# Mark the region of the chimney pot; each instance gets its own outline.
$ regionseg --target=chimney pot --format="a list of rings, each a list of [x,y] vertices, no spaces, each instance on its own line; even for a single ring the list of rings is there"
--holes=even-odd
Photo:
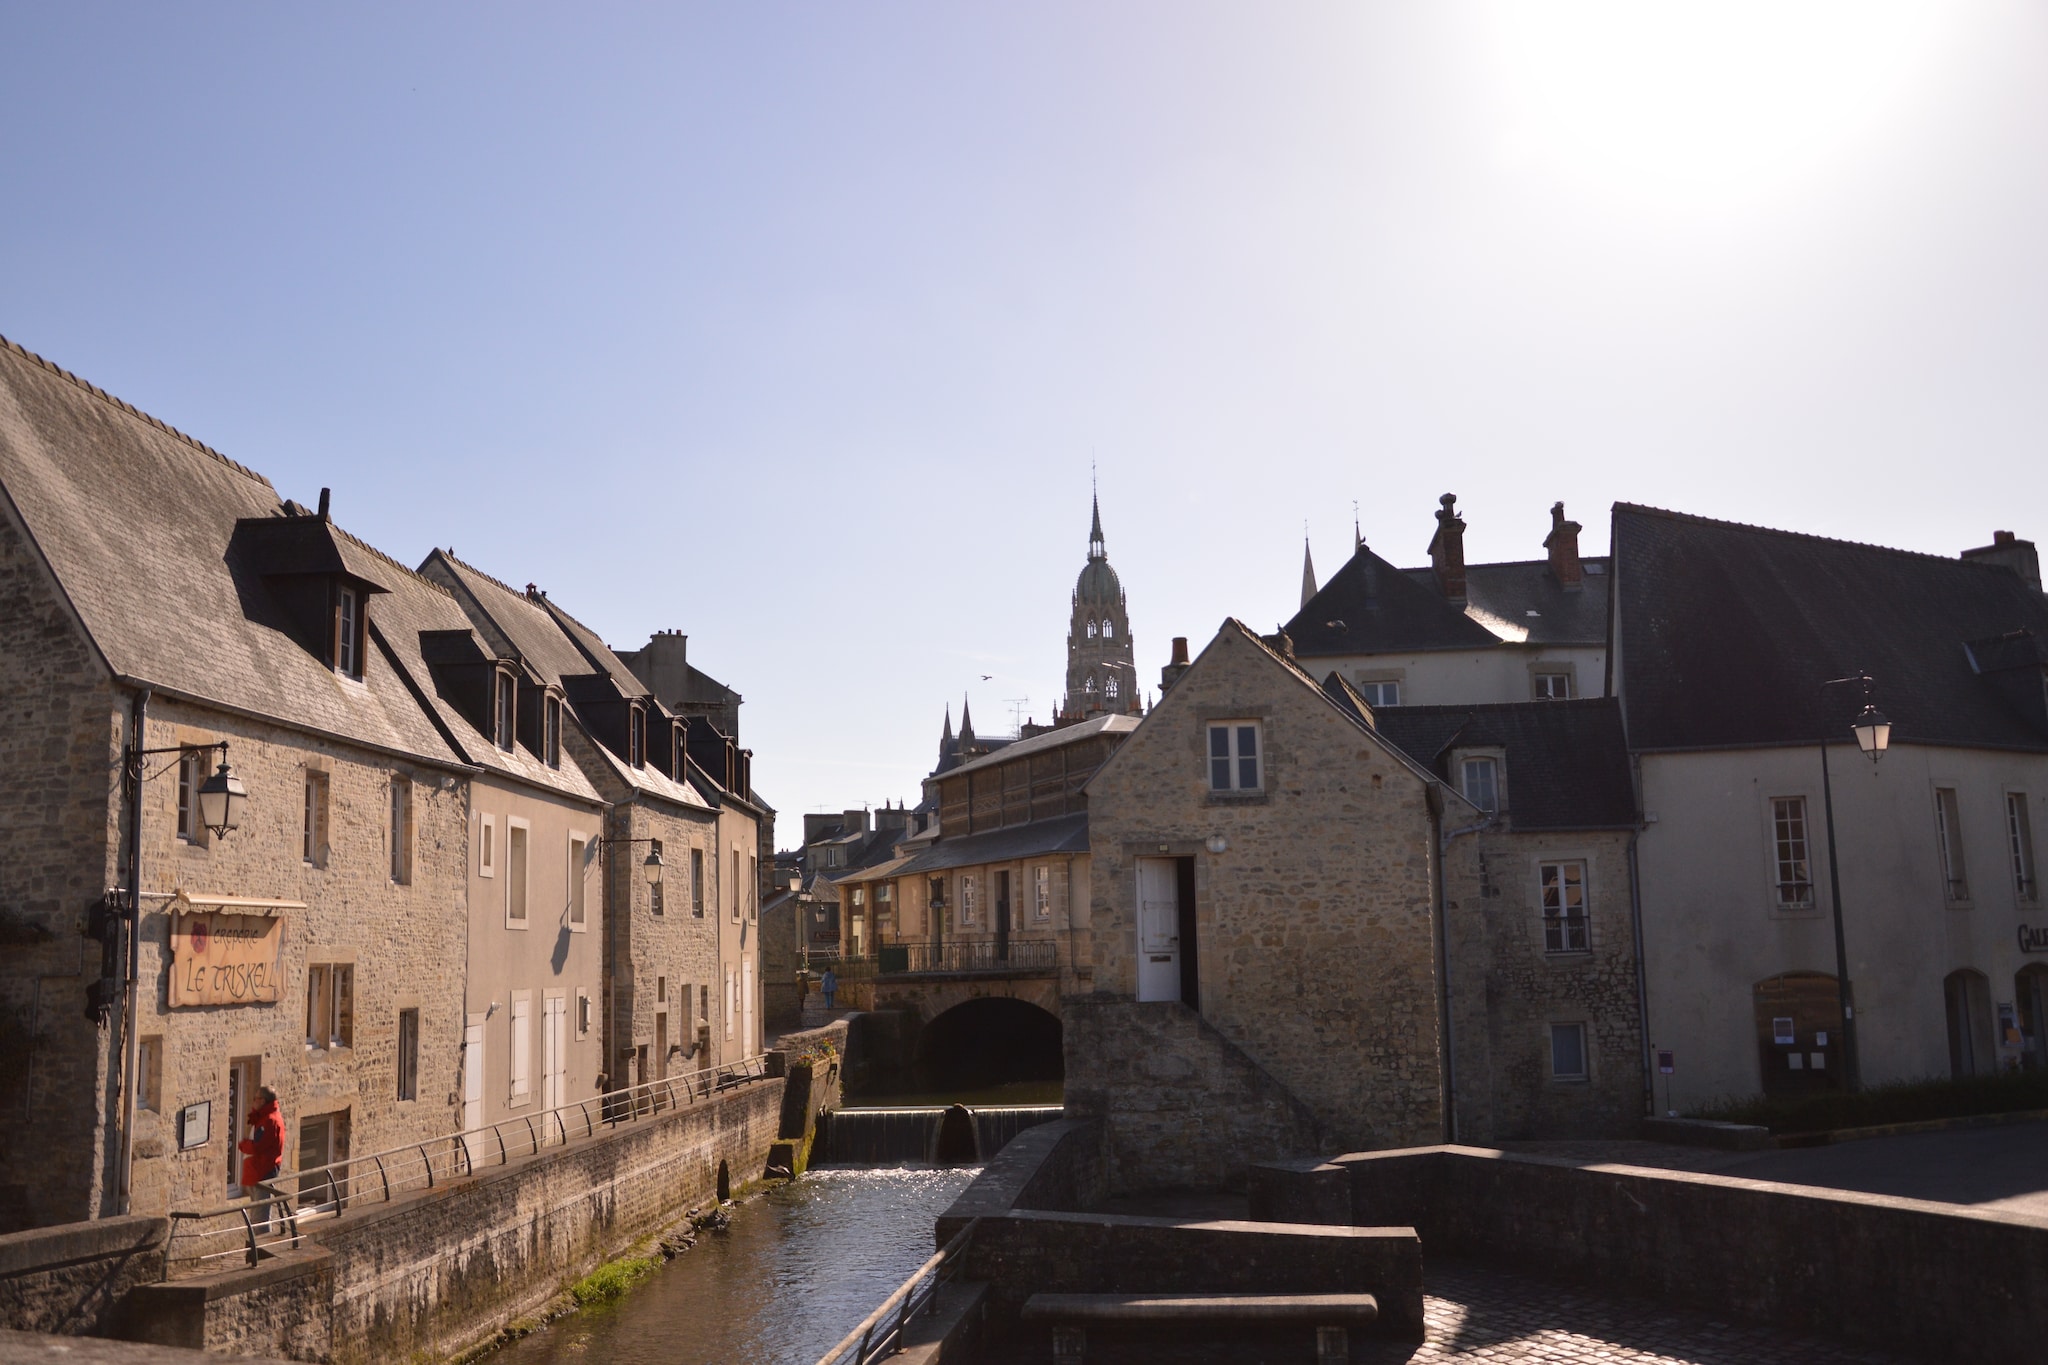
[[[1438,529],[1429,546],[1432,566],[1440,590],[1448,601],[1462,606],[1467,597],[1465,560],[1463,547],[1464,521],[1455,510],[1456,496],[1450,492],[1440,497],[1440,509],[1436,514]]]
[[[1187,637],[1174,637],[1172,641],[1171,663],[1175,665],[1185,665],[1189,662]]]
[[[1543,544],[1548,552],[1550,572],[1557,583],[1567,590],[1583,589],[1584,572],[1577,539],[1582,528],[1579,523],[1566,520],[1563,502],[1557,501],[1551,509],[1552,527]]]
[[[320,491],[318,502],[318,516],[323,520],[328,520],[330,516],[331,489],[324,487]]]

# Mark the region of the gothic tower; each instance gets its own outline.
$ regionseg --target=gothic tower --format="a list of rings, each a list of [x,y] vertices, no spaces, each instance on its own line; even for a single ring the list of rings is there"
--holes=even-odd
[[[1135,713],[1141,710],[1125,598],[1118,577],[1107,560],[1097,498],[1094,502],[1087,562],[1079,575],[1072,600],[1065,696],[1059,718],[1072,722],[1100,712]]]

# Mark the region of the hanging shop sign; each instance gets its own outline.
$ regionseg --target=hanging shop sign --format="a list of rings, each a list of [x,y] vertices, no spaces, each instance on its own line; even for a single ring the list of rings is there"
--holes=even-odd
[[[305,908],[299,903],[221,897],[204,900],[180,896],[172,903],[171,961],[168,1003],[173,1007],[273,1003],[279,999],[281,980],[280,958],[285,926],[284,910]]]

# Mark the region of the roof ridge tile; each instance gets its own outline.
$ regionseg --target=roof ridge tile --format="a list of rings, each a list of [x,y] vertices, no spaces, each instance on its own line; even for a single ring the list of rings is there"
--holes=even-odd
[[[1973,565],[1971,561],[1959,557],[1822,535],[1712,517],[1639,504],[1617,501],[1612,509],[1616,514],[1625,512],[1707,527],[1740,531],[1875,551],[1951,565]],[[1976,565],[1972,567],[1993,567],[2009,573],[2000,566]]]

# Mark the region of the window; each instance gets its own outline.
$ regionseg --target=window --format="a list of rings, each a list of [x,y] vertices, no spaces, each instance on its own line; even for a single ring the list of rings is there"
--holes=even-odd
[[[353,966],[349,964],[312,964],[308,969],[306,1026],[305,1033],[307,1047],[314,1049],[352,1047],[353,1003]]]
[[[1084,679],[1084,693],[1091,696],[1096,692],[1096,682],[1092,675]]]
[[[1086,625],[1086,631],[1087,637],[1092,639],[1097,637],[1098,633],[1098,624],[1093,620],[1089,620]]]
[[[511,674],[501,670],[495,674],[494,721],[493,740],[499,749],[509,751],[514,747],[516,735],[516,682]]]
[[[361,599],[358,590],[344,585],[337,590],[337,615],[335,665],[337,671],[355,679],[362,676],[362,662],[360,656]]]
[[[482,877],[494,877],[496,870],[496,821],[494,816],[482,813],[479,817],[479,837],[478,841],[479,855],[478,874]]]
[[[1463,761],[1461,768],[1463,796],[1480,810],[1490,814],[1499,809],[1498,788],[1498,765],[1493,758],[1471,758]]]
[[[638,706],[631,706],[629,710],[628,763],[635,768],[643,766],[645,755],[645,735],[646,719],[645,712]]]
[[[510,1056],[511,1060],[509,1102],[514,1105],[524,1104],[531,1099],[531,992],[514,992],[511,1006],[509,1022],[511,1034]]]
[[[305,863],[322,868],[327,864],[328,850],[329,779],[325,772],[308,771],[306,775],[302,837],[302,856]]]
[[[1551,953],[1584,952],[1590,949],[1584,880],[1586,867],[1583,862],[1541,863],[1540,874],[1546,951]]]
[[[1034,919],[1038,921],[1049,921],[1051,908],[1051,890],[1050,867],[1041,866],[1035,869]]]
[[[726,990],[725,997],[724,1034],[729,1041],[734,1037],[735,1021],[739,1011],[738,988],[737,978],[728,964],[725,975]]]
[[[579,1038],[587,1037],[591,1029],[593,1020],[592,1002],[587,990],[579,988],[576,995],[576,1033]]]
[[[401,1010],[398,1016],[397,1073],[397,1099],[405,1102],[418,1099],[419,1011],[414,1008]]]
[[[865,904],[865,889],[856,887],[851,891],[851,903],[855,910],[859,911]]]
[[[1568,699],[1571,695],[1571,677],[1569,673],[1556,672],[1533,674],[1533,694],[1536,699]]]
[[[963,926],[973,926],[978,924],[978,891],[977,878],[972,874],[962,874],[959,879],[960,901],[960,921]]]
[[[528,859],[529,829],[522,821],[508,820],[506,848],[506,917],[509,925],[524,927],[528,920]]]
[[[1107,698],[1114,699],[1119,696],[1120,686],[1119,679],[1112,673],[1104,682],[1104,693]]]
[[[1209,725],[1210,787],[1212,791],[1256,791],[1262,788],[1260,729],[1258,723],[1230,722]]]
[[[181,754],[178,763],[177,790],[177,837],[186,842],[202,845],[205,833],[200,817],[199,789],[206,776],[205,764],[210,750],[188,749]]]
[[[561,700],[553,696],[547,696],[543,703],[543,759],[550,767],[559,768],[561,764]]]
[[[709,986],[707,984],[700,987],[700,1008],[699,1017],[707,1028],[709,1024]]]
[[[1563,1023],[1549,1025],[1552,1078],[1562,1080],[1583,1080],[1589,1077],[1585,1030],[1583,1023]]]
[[[1962,847],[1958,799],[1956,789],[1944,787],[1935,790],[1935,808],[1938,845],[1947,898],[1951,902],[1968,901],[1969,894]]]
[[[649,885],[651,914],[658,916],[665,916],[665,904],[664,887],[662,883],[656,882]]]
[[[1360,681],[1359,689],[1365,701],[1372,707],[1395,707],[1401,705],[1401,683],[1396,680]]]
[[[1105,639],[1109,639],[1114,637],[1114,625],[1112,620],[1104,619],[1101,624],[1101,636]]]
[[[2027,795],[2019,791],[2006,794],[2007,831],[2016,893],[2020,901],[2036,900],[2038,893],[2032,844]]]
[[[413,810],[413,783],[405,774],[393,774],[390,788],[390,819],[391,879],[397,884],[409,884],[412,880],[414,831]]]
[[[667,986],[666,977],[658,974],[656,985],[656,1005],[667,1005]]]
[[[1813,902],[1812,873],[1809,860],[1806,807],[1804,797],[1773,798],[1773,827],[1776,869],[1776,904],[1781,909],[1812,907]]]
[[[731,883],[730,906],[731,920],[736,923],[740,921],[740,855],[738,850],[731,850]]]
[[[569,841],[568,877],[569,882],[568,921],[572,928],[581,928],[587,925],[586,885],[587,881],[588,843],[584,837],[572,835]]]
[[[161,1034],[141,1037],[139,1045],[136,1084],[136,1103],[139,1108],[153,1112],[162,1112],[161,1085],[163,1042]]]
[[[702,850],[693,848],[690,854],[690,889],[692,912],[695,917],[703,918],[705,911],[704,876],[704,860]]]
[[[685,727],[679,723],[675,730],[672,757],[672,774],[677,781],[687,781],[687,732]]]
[[[748,875],[745,885],[745,893],[748,909],[748,918],[750,922],[758,922],[758,893],[759,887],[757,855],[749,854],[748,863]],[[888,900],[886,886],[882,894],[882,900]]]

